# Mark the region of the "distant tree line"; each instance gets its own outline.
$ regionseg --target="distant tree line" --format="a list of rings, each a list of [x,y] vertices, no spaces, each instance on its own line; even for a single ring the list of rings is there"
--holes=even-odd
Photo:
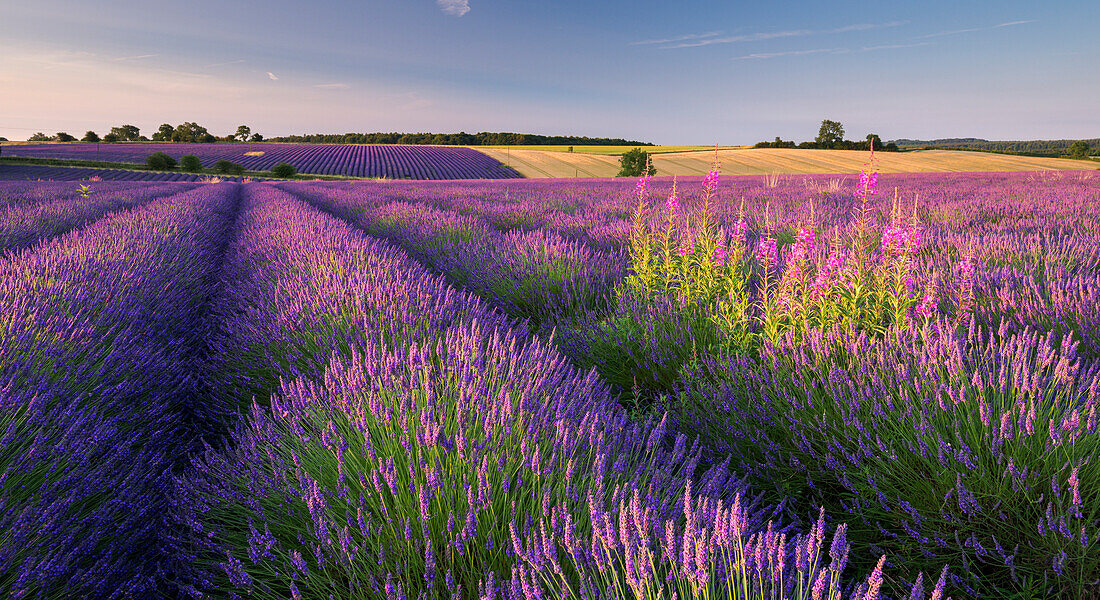
[[[1039,156],[1047,156],[1076,155],[1080,150],[1082,144],[1089,147],[1092,154],[1100,154],[1100,138],[1077,140],[1065,140],[992,141],[978,138],[943,138],[931,140],[899,139],[894,142],[902,147],[934,149],[979,150],[1004,153]]]
[[[204,127],[194,122],[186,122],[176,126],[166,123],[160,125],[150,138],[141,134],[139,128],[130,124],[114,127],[101,138],[96,132],[88,130],[80,141],[92,143],[139,142],[171,142],[204,143],[227,142],[260,142],[265,140],[261,134],[252,132],[246,124],[238,127],[236,133],[220,137],[213,135]],[[41,132],[37,132],[27,139],[33,142],[73,142],[78,140],[67,132],[59,132],[52,136]]]
[[[552,136],[508,132],[452,133],[421,133],[378,132],[372,133],[318,134],[284,136],[271,138],[265,141],[291,143],[448,145],[479,146],[535,145],[653,146],[653,143],[617,138],[604,138],[581,136]],[[194,122],[187,122],[174,126],[164,122],[151,136],[151,141],[162,142],[212,143],[217,142],[261,142],[266,140],[261,134],[252,132],[248,125],[240,125],[235,133],[220,137],[213,135],[204,127]],[[113,128],[101,138],[93,131],[88,131],[81,140],[85,142],[135,142],[150,141],[149,137],[141,135],[138,127],[131,125],[124,125]],[[28,141],[50,141],[69,142],[76,141],[75,137],[62,131],[52,136],[38,132],[31,136]]]
[[[892,142],[885,145],[877,134],[868,134],[865,140],[855,141],[843,139],[845,134],[842,123],[826,119],[822,121],[817,137],[812,141],[797,143],[793,141],[786,141],[777,136],[772,142],[765,141],[756,143],[753,148],[793,148],[857,150],[868,151],[873,149],[877,151],[894,152],[899,151],[898,145]]]
[[[504,132],[482,132],[471,134],[465,132],[453,133],[419,133],[378,132],[372,133],[318,134],[271,137],[269,141],[295,143],[356,144],[388,144],[481,146],[504,145],[592,145],[652,146],[655,144],[617,138],[595,138],[584,136],[550,136],[531,134]]]

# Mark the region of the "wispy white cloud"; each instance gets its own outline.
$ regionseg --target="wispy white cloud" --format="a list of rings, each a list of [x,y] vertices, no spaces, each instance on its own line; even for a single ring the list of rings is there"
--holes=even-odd
[[[157,54],[145,54],[143,55],[131,56],[114,58],[113,61],[124,61],[137,60],[156,57],[161,55]]]
[[[279,79],[276,75],[271,72],[267,72],[267,76],[272,80],[277,80]]]
[[[691,40],[695,40],[713,37],[721,34],[721,32],[714,31],[716,32],[710,32],[694,34],[689,34],[668,38],[630,42],[629,45],[643,45],[666,44]]]
[[[319,88],[328,89],[345,89],[349,87],[349,85],[345,83],[329,83],[325,84],[318,84],[313,87]]]
[[[935,33],[918,36],[913,39],[922,39],[962,34],[967,33],[985,31],[1001,28],[1031,23],[1035,23],[1035,20],[1019,20],[983,27],[978,27],[943,31]]]
[[[933,44],[930,42],[917,42],[919,43],[899,44],[894,44],[870,46],[861,47],[860,51],[871,51],[893,49],[911,48],[914,47],[927,46]]]
[[[661,49],[674,49],[705,46],[709,45],[748,42],[817,35],[836,34],[900,26],[906,23],[905,21],[894,21],[884,23],[874,24],[870,23],[854,24],[831,29],[818,30],[802,29],[767,32],[761,32],[720,37],[710,36],[698,39],[688,39],[660,46]]]
[[[839,54],[851,52],[849,49],[843,48],[821,48],[817,49],[764,53],[755,53],[747,55],[733,57],[732,60],[744,60],[767,59],[786,56],[794,56],[818,54]]]
[[[200,68],[213,68],[235,64],[243,63],[246,61],[243,59],[236,60],[224,62],[205,65]]]
[[[444,13],[454,16],[460,17],[466,14],[470,11],[470,8],[468,0],[437,0],[438,5]]]

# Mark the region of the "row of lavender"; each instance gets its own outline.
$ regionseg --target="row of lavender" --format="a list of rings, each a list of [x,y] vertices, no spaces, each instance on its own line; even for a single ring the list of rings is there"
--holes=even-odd
[[[1099,183],[1084,177],[1025,175],[957,177],[948,187],[921,176],[882,177],[886,185],[907,184],[924,199],[915,207],[899,207],[866,177],[861,191],[825,183],[764,187],[757,181],[735,180],[730,191],[709,180],[710,194],[667,198],[668,187],[654,195],[662,200],[638,226],[625,220],[638,210],[637,188],[604,183],[613,192],[587,202],[575,184],[516,183],[503,190],[470,184],[389,186],[285,185],[286,189],[397,243],[420,260],[514,316],[534,319],[541,329],[557,325],[567,353],[625,389],[650,388],[686,432],[701,433],[717,456],[733,455],[736,467],[775,499],[802,497],[828,505],[865,542],[909,569],[951,563],[955,584],[969,594],[1039,593],[1078,597],[1097,587],[1098,480],[1096,408],[1100,400],[1096,298],[1100,243]],[[636,284],[645,263],[663,293],[607,293],[606,265],[624,262]],[[731,235],[707,246],[699,221],[706,212]],[[638,263],[639,240],[614,232],[652,230],[649,260]],[[547,291],[533,311],[514,301],[533,285]],[[563,289],[590,308],[589,312],[556,309]],[[739,293],[701,299],[707,278]],[[556,237],[557,233],[589,246],[597,257],[570,262],[584,251]],[[765,337],[756,323],[774,325],[766,344],[744,344]],[[867,254],[851,243],[856,230]]]
[[[39,185],[29,188],[21,184],[0,184],[0,252],[16,250],[30,246],[40,240],[50,238],[98,219],[107,213],[140,206],[158,198],[173,195],[193,187],[185,184],[141,185],[90,183],[83,186],[68,184]]]
[[[198,156],[206,168],[212,168],[217,160],[227,160],[240,164],[249,170],[265,171],[280,163],[290,163],[301,173],[396,179],[508,179],[521,177],[517,172],[485,154],[472,149],[459,147],[401,145],[330,145],[251,143],[247,144],[193,144],[185,143],[95,144],[73,143],[5,146],[4,155],[37,158],[49,158],[144,163],[147,156],[156,152],[163,152],[177,159],[185,155]]]
[[[204,310],[215,281],[214,272],[235,202],[234,187],[203,186],[151,201],[147,206],[116,212],[95,223],[0,258],[0,490],[0,587],[5,597],[154,597],[170,566],[169,524],[165,520],[172,484],[172,470],[188,452],[199,449],[198,440],[212,418],[199,402]]]
[[[43,183],[69,181],[121,181],[144,182],[196,182],[213,179],[213,176],[178,172],[163,172],[83,167],[72,167],[12,164],[0,164],[0,181],[20,181],[32,183],[37,182]],[[216,178],[223,181],[243,181],[244,177],[217,175]]]

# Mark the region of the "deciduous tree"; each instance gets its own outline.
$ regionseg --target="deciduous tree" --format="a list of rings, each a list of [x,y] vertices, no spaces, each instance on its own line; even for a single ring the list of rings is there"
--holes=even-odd
[[[818,134],[814,141],[821,147],[831,147],[844,140],[844,130],[842,124],[839,122],[826,119],[822,121]]]
[[[621,168],[617,176],[622,177],[635,177],[640,176],[645,173],[651,176],[656,175],[656,170],[649,161],[648,153],[639,148],[635,148],[621,155],[620,162]]]

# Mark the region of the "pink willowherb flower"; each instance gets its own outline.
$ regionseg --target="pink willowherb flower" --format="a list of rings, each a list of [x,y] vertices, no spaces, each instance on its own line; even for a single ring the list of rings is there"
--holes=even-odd
[[[679,210],[680,206],[679,200],[678,193],[674,188],[672,192],[669,196],[666,203],[666,206],[669,210],[674,212]]]
[[[712,168],[705,176],[702,183],[704,191],[707,195],[713,194],[717,187],[719,180],[719,174],[716,169]]]
[[[764,265],[765,269],[770,269],[774,268],[778,260],[777,243],[776,238],[770,238],[761,239],[758,244],[757,255],[759,261]]]
[[[650,176],[646,174],[640,177],[636,186],[636,193],[639,198],[644,198],[648,192],[650,185]]]
[[[870,201],[874,196],[876,192],[877,180],[878,172],[873,170],[869,174],[866,170],[862,170],[860,176],[859,180],[857,196],[866,201]]]
[[[718,244],[715,249],[715,254],[714,261],[717,266],[724,266],[726,259],[726,251],[724,242]]]
[[[900,258],[912,255],[919,249],[923,235],[923,229],[912,227],[895,227],[887,226],[884,230],[880,246],[883,256]]]

